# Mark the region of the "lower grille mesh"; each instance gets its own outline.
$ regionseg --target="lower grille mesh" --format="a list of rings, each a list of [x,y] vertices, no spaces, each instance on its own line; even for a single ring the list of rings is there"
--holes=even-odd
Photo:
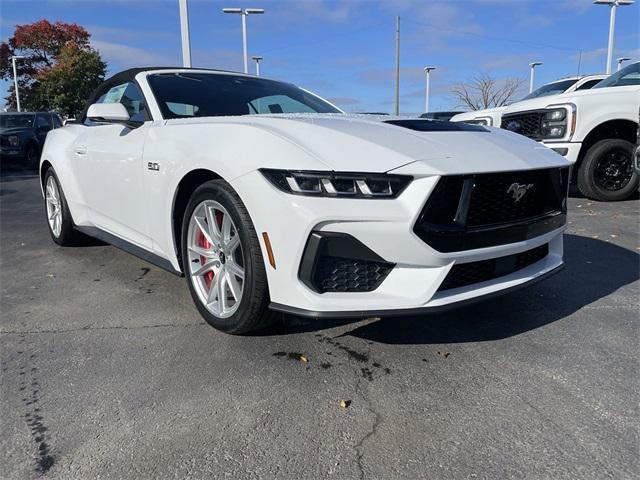
[[[494,279],[523,269],[545,258],[549,252],[548,243],[539,247],[513,255],[469,263],[454,265],[437,291],[442,291],[474,284]]]
[[[367,292],[375,290],[388,274],[392,268],[393,264],[365,260],[360,260],[328,256],[320,257],[317,268],[315,281],[320,288],[321,292]]]

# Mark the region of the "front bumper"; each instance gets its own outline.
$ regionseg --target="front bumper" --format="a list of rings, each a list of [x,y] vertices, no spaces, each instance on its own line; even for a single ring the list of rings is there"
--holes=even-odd
[[[577,142],[551,143],[539,142],[542,144],[558,153],[568,160],[572,164],[576,164],[578,157],[582,144],[583,143]]]
[[[278,190],[265,180],[259,172],[253,172],[233,180],[232,185],[243,200],[252,218],[258,237],[262,239],[262,232],[268,232],[275,259],[276,269],[267,263],[266,245],[262,244],[271,299],[273,308],[294,313],[308,312],[311,316],[358,316],[374,312],[385,315],[400,311],[407,313],[427,309],[439,309],[517,287],[550,273],[562,266],[562,234],[565,225],[533,238],[509,244],[456,252],[438,252],[424,241],[412,230],[439,177],[435,176],[416,178],[398,198],[393,200],[373,200],[330,198],[315,198],[289,195]],[[333,292],[317,293],[300,279],[300,265],[308,239],[313,231],[349,234],[387,262],[395,265],[376,290],[364,292]],[[549,253],[545,258],[518,271],[486,281],[462,287],[437,291],[454,265],[479,261],[521,253],[548,243]]]

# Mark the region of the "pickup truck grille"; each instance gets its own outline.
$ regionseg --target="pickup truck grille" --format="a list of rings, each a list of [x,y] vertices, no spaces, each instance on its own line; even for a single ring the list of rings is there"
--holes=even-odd
[[[542,137],[541,128],[545,111],[529,111],[531,112],[526,112],[502,115],[501,128],[520,134],[535,140],[540,140]]]
[[[566,217],[566,201],[568,186],[568,167],[535,170],[465,175],[443,176],[429,198],[414,227],[414,232],[424,241],[437,250],[443,252],[459,251],[517,242],[541,235],[563,225]]]

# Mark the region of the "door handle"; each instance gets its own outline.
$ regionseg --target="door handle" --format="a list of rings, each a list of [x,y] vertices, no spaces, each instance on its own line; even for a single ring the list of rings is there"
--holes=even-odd
[[[87,153],[87,147],[83,145],[79,145],[75,147],[75,153],[80,154],[78,155],[83,155]]]

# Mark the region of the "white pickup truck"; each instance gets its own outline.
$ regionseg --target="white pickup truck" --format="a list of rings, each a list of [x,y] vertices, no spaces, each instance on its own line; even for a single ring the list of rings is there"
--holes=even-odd
[[[594,74],[580,77],[573,77],[565,78],[545,84],[524,97],[521,101],[573,92],[575,91],[589,89],[608,76],[604,74]],[[502,106],[486,109],[466,112],[453,116],[450,120],[455,122],[462,121],[468,123],[483,125],[488,126],[500,127],[502,114],[507,108],[507,106]]]
[[[635,62],[597,84],[592,89],[576,91],[551,97],[545,97],[519,102],[508,107],[502,113],[501,128],[519,133],[542,143],[565,157],[574,165],[572,178],[586,197],[603,201],[624,200],[634,194],[638,188],[638,175],[634,170],[632,161],[634,145],[637,139],[638,113],[640,102],[640,62]]]

